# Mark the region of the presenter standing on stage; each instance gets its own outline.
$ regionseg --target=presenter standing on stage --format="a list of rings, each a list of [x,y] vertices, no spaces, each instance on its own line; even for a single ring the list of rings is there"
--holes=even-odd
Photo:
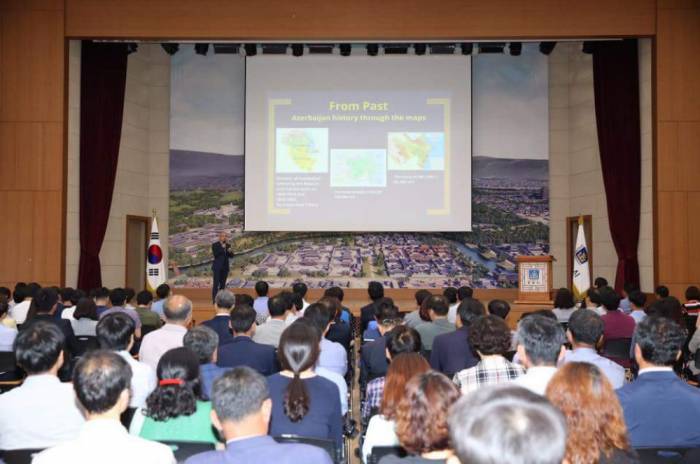
[[[229,258],[233,257],[233,253],[230,249],[230,245],[228,242],[228,234],[224,232],[219,233],[219,240],[212,245],[212,251],[214,258],[212,265],[213,277],[212,300],[214,302],[217,292],[226,287],[226,282],[230,269]]]

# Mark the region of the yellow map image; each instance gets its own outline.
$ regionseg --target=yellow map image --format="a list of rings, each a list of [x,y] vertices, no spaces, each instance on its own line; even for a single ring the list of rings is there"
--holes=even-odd
[[[390,132],[388,135],[388,168],[391,170],[402,170],[435,171],[444,170],[444,132]]]
[[[328,172],[328,128],[276,128],[276,173],[321,173]]]

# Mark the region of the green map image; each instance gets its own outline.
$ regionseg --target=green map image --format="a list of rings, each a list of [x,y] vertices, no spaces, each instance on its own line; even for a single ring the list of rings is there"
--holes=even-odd
[[[445,166],[444,132],[388,132],[388,146],[389,158],[388,167],[390,170],[413,171],[437,171],[444,170]]]
[[[276,128],[276,173],[323,173],[328,172],[328,128]]]
[[[330,179],[331,187],[386,187],[386,150],[380,149],[332,149],[331,154]]]

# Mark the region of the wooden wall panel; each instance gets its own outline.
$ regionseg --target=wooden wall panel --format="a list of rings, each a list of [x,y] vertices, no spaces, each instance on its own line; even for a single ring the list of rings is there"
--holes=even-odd
[[[132,0],[66,0],[66,34],[70,37],[202,38],[305,40],[426,39],[534,37],[651,36],[655,31],[655,0],[649,0],[540,0],[536,1],[508,0],[473,1],[451,0],[428,2],[421,0],[314,0],[300,1],[278,0]]]
[[[659,240],[664,243],[658,258],[658,272],[661,283],[681,283],[687,281],[689,264],[688,262],[689,248],[688,225],[688,201],[686,192],[658,192],[658,232]]]

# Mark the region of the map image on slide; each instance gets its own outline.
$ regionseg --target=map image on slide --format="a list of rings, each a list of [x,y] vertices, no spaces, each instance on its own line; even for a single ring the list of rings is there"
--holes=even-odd
[[[323,173],[328,172],[328,128],[276,128],[276,173]]]
[[[386,150],[380,149],[332,149],[331,154],[330,179],[331,187],[386,187]]]
[[[391,170],[410,171],[437,171],[444,170],[444,132],[388,132],[388,143],[389,157],[388,168]]]

